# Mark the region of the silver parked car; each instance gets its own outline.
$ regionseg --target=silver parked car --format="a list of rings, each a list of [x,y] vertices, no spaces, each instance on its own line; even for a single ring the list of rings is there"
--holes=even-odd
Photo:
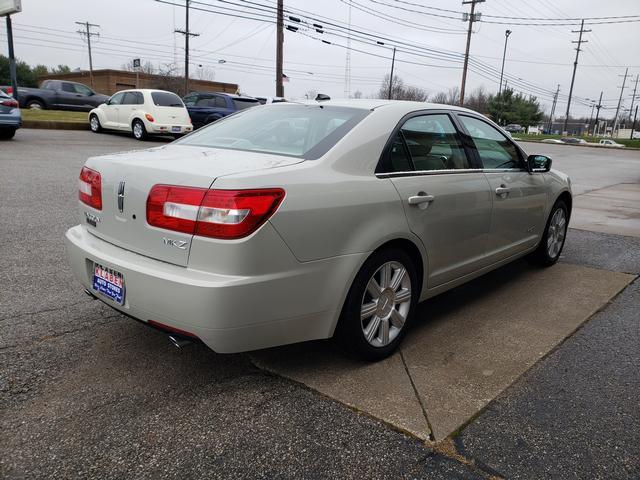
[[[544,156],[528,156],[496,125],[472,110],[433,104],[379,100],[356,100],[315,103],[281,103],[251,108],[228,117],[171,144],[147,150],[89,158],[79,175],[80,224],[66,232],[67,251],[74,274],[89,293],[120,311],[178,337],[198,338],[216,352],[229,353],[335,336],[365,359],[380,359],[390,354],[399,344],[411,323],[417,303],[526,255],[544,266],[559,260],[573,203],[568,176],[550,169],[551,160]]]

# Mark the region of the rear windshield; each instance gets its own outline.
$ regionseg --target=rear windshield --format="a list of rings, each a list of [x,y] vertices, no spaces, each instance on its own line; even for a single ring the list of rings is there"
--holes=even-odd
[[[185,107],[180,97],[175,94],[168,92],[152,92],[151,95],[153,101],[156,106],[173,107]]]
[[[237,110],[240,110],[259,105],[261,103],[256,99],[245,99],[235,98],[232,100]]]
[[[322,156],[368,114],[369,110],[354,108],[311,105],[288,104],[277,106],[269,105],[248,109],[221,119],[179,141],[180,144],[275,154],[311,159],[316,159]]]

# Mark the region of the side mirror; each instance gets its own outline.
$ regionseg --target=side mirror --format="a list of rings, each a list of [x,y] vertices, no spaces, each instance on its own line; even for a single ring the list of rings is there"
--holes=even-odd
[[[551,169],[552,161],[549,157],[542,155],[530,155],[527,159],[527,168],[530,173],[534,173],[547,172]]]

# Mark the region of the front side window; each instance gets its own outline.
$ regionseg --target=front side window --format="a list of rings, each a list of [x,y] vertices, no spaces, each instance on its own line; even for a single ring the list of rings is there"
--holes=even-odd
[[[287,105],[287,106],[251,108],[219,120],[179,141],[181,144],[286,155],[309,159],[317,159],[334,146],[337,142],[369,113],[367,109],[313,105]]]
[[[191,94],[184,97],[183,101],[186,107],[194,106],[198,100],[198,95],[194,94]]]
[[[61,84],[62,90],[62,91],[70,93],[76,93],[76,91],[73,84],[64,82]]]
[[[503,134],[497,129],[488,123],[476,118],[463,115],[459,115],[459,119],[466,129],[472,139],[484,168],[489,169],[520,169],[521,165],[520,156],[516,146]]]
[[[83,85],[78,84],[74,84],[72,85],[74,88],[76,93],[80,94],[84,96],[91,96],[93,93],[89,88]]]
[[[124,98],[125,92],[119,92],[121,93],[117,93],[110,98],[108,102],[108,105],[118,105],[122,104]]]
[[[170,92],[159,91],[155,91],[151,93],[151,97],[155,106],[170,107],[184,107],[183,103],[179,96],[175,94]]]
[[[223,97],[217,96],[216,95],[214,102],[214,106],[217,108],[227,108],[227,104],[225,99]]]

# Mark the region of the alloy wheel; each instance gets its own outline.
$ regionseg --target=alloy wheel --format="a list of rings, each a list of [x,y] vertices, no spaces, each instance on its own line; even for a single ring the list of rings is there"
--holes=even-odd
[[[138,139],[142,138],[143,134],[143,126],[138,122],[136,122],[133,127],[133,133],[136,139]]]
[[[392,261],[385,263],[377,269],[369,281],[361,303],[360,318],[362,332],[367,342],[374,347],[384,347],[390,344],[398,335],[403,328],[410,310],[412,297],[410,276],[405,267],[399,262]]]
[[[565,211],[561,208],[557,208],[552,217],[549,226],[547,238],[547,252],[550,258],[554,259],[559,254],[563,244],[565,236],[566,236],[567,224]]]

